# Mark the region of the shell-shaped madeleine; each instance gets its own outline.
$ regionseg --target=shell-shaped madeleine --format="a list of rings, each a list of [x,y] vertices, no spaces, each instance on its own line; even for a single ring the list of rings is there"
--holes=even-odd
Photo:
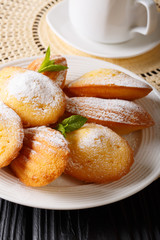
[[[0,79],[3,83],[0,88],[0,99],[7,105],[11,108],[20,116],[25,127],[32,127],[37,126],[48,125],[56,122],[59,118],[64,113],[65,107],[65,97],[63,92],[61,88],[56,85],[51,79],[44,75],[40,73],[34,71],[28,70],[18,67],[8,67],[1,70],[0,73]]]
[[[71,153],[65,172],[70,175],[80,180],[87,182],[101,183],[105,183],[117,180],[128,173],[133,162],[133,152],[126,140],[121,137],[110,129],[106,127],[95,124],[88,123],[83,126],[83,127],[77,130],[67,134],[67,138],[69,146]]]
[[[21,148],[22,148],[24,135],[22,122],[21,121],[20,117],[10,108],[0,101],[0,168],[5,166],[9,165],[12,160],[17,156]]]
[[[48,184],[57,178],[63,173],[68,161],[69,153],[68,144],[67,142],[61,133],[53,129],[44,126],[42,127],[28,128],[24,130],[25,135],[24,140],[23,146],[17,158],[12,162],[10,166],[12,170],[15,174],[22,182],[28,186],[38,187],[43,186]]]
[[[65,84],[67,72],[67,69],[59,71],[48,71],[41,73],[43,74],[50,78],[51,79],[60,87],[63,89],[63,88]],[[41,59],[37,59],[30,63],[28,67],[27,68],[27,69],[35,71],[38,71],[44,59],[45,58],[39,58]],[[64,65],[62,66],[67,66],[67,62],[66,58],[60,55],[52,55],[51,58],[51,60],[55,60],[55,64]]]
[[[132,100],[141,98],[149,94],[152,90],[152,89],[148,84],[144,82],[134,78],[124,73],[114,69],[99,69],[87,73],[75,80],[66,85],[64,89],[65,93],[69,96],[78,96],[95,97],[111,99],[117,99]]]
[[[67,115],[76,114],[81,115],[87,118],[89,122],[100,124],[108,127],[120,134],[124,134],[152,126],[154,125],[154,121],[148,112],[141,106],[134,102],[125,100],[111,99],[104,99],[88,97],[75,97],[71,98],[67,98],[66,113]]]

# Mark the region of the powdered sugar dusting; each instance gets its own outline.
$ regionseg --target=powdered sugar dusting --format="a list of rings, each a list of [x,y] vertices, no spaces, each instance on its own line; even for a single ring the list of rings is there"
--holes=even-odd
[[[32,149],[36,149],[37,147],[40,147],[38,148],[43,149],[43,146],[45,149],[46,147],[46,151],[51,152],[55,154],[56,152],[56,150],[49,146],[47,146],[47,149],[46,146],[44,145],[44,141],[43,143],[38,141],[39,140],[32,140],[34,139],[29,140],[25,135],[24,139],[26,144],[27,143],[30,141],[32,142]],[[35,154],[36,152],[36,150],[35,150]]]
[[[125,140],[108,128],[100,125],[94,124],[86,124],[79,130],[79,134],[74,144],[75,135],[71,140],[71,157],[69,161],[68,165],[66,169],[66,172],[82,180],[92,182],[99,182],[117,179],[117,175],[120,177],[128,172],[131,165],[133,161],[132,155],[132,151]],[[70,138],[69,143],[70,145]]]
[[[16,147],[15,146],[15,151],[21,147],[23,142],[24,134],[20,117],[16,114],[16,112],[7,106],[2,102],[0,100],[0,131],[2,131],[2,138],[6,138],[4,139],[7,140],[6,136],[9,138],[7,139],[13,138],[15,139],[14,143]],[[8,135],[3,135],[3,127],[7,134]],[[0,142],[0,150],[3,143],[4,142]],[[6,143],[9,144],[9,143],[10,142]],[[10,154],[9,152],[8,155]],[[15,156],[16,158],[16,155]]]
[[[148,88],[150,89],[151,87],[146,83],[138,80],[122,72],[118,71],[114,69],[104,69],[104,71],[100,69],[98,70],[100,71],[96,70],[94,71],[86,74],[79,78],[69,84],[69,87],[72,87],[77,85],[78,84],[82,85],[80,86],[101,85],[110,85],[130,87]]]
[[[16,112],[7,106],[1,101],[0,102],[0,121],[4,122],[2,121],[5,121],[8,125],[9,123],[9,122],[14,125],[18,125],[17,124],[18,121],[20,124],[21,120],[20,118],[16,113]]]
[[[63,70],[60,71],[56,72],[55,73],[55,81],[56,79],[55,83],[59,86],[61,87],[63,83],[63,82],[65,79],[67,71],[67,69]],[[59,65],[67,66],[67,63],[66,58],[65,58],[60,55],[53,55],[52,54],[51,59],[54,59],[55,60],[55,64],[61,64]]]
[[[86,134],[80,139],[79,143],[79,147],[82,148],[86,149],[86,147],[93,148],[93,150],[96,149],[97,146],[104,148],[106,147],[106,141],[102,141],[105,139],[109,139],[113,147],[115,143],[113,136],[113,132],[109,129],[101,126],[97,124],[95,125],[89,124],[85,124],[84,127],[85,129],[88,126]],[[89,127],[92,126],[91,128]]]
[[[31,102],[35,104],[53,105],[54,106],[56,101],[58,101],[58,99],[54,99],[60,96],[56,94],[61,90],[50,80],[50,79],[42,74],[29,70],[27,70],[23,73],[18,73],[9,79],[8,88],[8,92],[9,94],[14,96],[20,101],[27,102]]]
[[[141,131],[136,131],[129,134],[121,136],[124,138],[125,138],[131,147],[134,153],[135,156],[139,148],[141,143],[142,133]]]
[[[59,86],[61,86],[64,80],[66,72],[66,70],[62,70],[61,72],[60,70],[56,78],[56,82],[55,83]]]
[[[32,134],[33,136],[33,140],[35,140],[35,138],[38,142],[38,139],[43,140],[48,142],[54,147],[62,147],[68,150],[69,152],[68,145],[68,144],[66,140],[60,132],[53,129],[47,128],[49,127],[42,126],[40,127],[28,128],[24,130],[25,134]]]
[[[71,98],[67,99],[66,111],[71,113],[74,114],[78,114],[86,117],[91,119],[95,119],[105,121],[111,121],[128,124],[135,124],[135,125],[139,123],[142,125],[146,125],[146,121],[152,123],[152,119],[151,118],[150,119],[148,114],[142,107],[135,103],[131,101],[122,100],[114,99],[102,99],[90,97],[75,97]]]

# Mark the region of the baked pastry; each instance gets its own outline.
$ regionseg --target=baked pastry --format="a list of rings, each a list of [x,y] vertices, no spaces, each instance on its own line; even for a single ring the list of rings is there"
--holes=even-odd
[[[3,83],[4,85],[9,78],[10,78],[12,73],[16,74],[25,72],[25,69],[24,69],[20,67],[10,66],[11,67],[6,67],[1,69],[0,72],[0,89],[3,89]]]
[[[12,160],[17,156],[21,148],[23,143],[23,139],[24,135],[22,123],[20,117],[10,108],[0,101],[0,168],[5,166],[9,165]]]
[[[0,76],[4,75],[3,76],[3,83],[0,89],[0,98],[3,102],[14,110],[21,117],[24,127],[37,126],[46,125],[51,124],[56,122],[61,115],[63,115],[65,108],[65,97],[63,92],[51,79],[44,75],[40,73],[33,71],[24,69],[17,67],[9,67],[0,71]],[[8,73],[5,76],[4,72]]]
[[[68,160],[69,154],[68,144],[67,142],[61,133],[53,129],[43,126],[42,127],[28,128],[23,130],[25,134],[23,146],[17,158],[12,162],[10,166],[12,170],[15,174],[22,182],[28,186],[38,187],[43,186],[48,184],[54,180],[62,174],[66,166]]]
[[[149,127],[154,125],[154,121],[147,111],[137,104],[131,101],[114,99],[104,99],[88,97],[74,97],[72,98],[67,98],[66,111],[67,116],[74,114],[82,115],[88,119],[88,122],[91,122],[107,126],[116,132],[120,134],[126,134],[138,130]]]
[[[71,153],[65,172],[66,173],[82,181],[88,182],[99,183],[105,183],[117,180],[128,173],[133,162],[133,152],[126,140],[121,137],[110,129],[106,127],[100,125],[94,124],[85,124],[82,128],[67,134],[67,139]]]
[[[148,84],[138,80],[124,73],[114,69],[99,69],[87,73],[75,80],[66,85],[64,89],[65,93],[69,96],[78,96],[95,97],[113,99],[115,98],[118,99],[132,100],[144,97],[152,91],[152,89]]]
[[[47,76],[55,82],[58,86],[62,88],[64,87],[67,73],[67,69],[59,71],[51,71],[43,72],[42,74],[46,75]],[[35,71],[39,71],[38,70],[40,67],[44,59],[45,58],[39,58],[41,59],[37,59],[30,63],[28,67],[27,68],[27,69]],[[57,64],[62,65],[67,67],[67,62],[66,58],[61,56],[62,55],[53,55],[52,57],[51,55],[51,60],[55,60],[55,64]]]

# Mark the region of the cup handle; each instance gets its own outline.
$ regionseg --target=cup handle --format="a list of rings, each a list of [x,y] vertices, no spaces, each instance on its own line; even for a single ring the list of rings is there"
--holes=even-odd
[[[158,18],[158,16],[155,2],[152,0],[138,0],[135,2],[141,4],[146,8],[147,14],[147,25],[144,27],[136,27],[131,30],[132,33],[140,33],[144,35],[147,35],[151,33],[156,29]]]

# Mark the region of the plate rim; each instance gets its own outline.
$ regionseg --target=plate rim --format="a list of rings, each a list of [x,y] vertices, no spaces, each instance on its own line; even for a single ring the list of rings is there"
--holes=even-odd
[[[160,44],[160,39],[157,38],[156,42],[152,43],[150,43],[150,47],[147,48],[142,51],[142,50],[140,51],[140,48],[138,48],[139,52],[138,52],[134,54],[122,54],[122,53],[118,55],[114,56],[111,54],[107,54],[99,53],[92,51],[87,50],[80,46],[76,44],[71,42],[60,33],[55,27],[56,26],[51,24],[50,18],[52,18],[52,13],[53,15],[55,10],[56,12],[56,9],[60,9],[64,7],[66,3],[66,7],[68,3],[68,1],[67,0],[63,0],[63,1],[58,3],[49,10],[46,16],[46,19],[47,23],[52,31],[61,39],[66,43],[75,48],[85,53],[89,54],[93,56],[100,57],[116,59],[123,59],[135,57],[146,53],[150,51]],[[115,46],[112,44],[105,44],[108,46]],[[81,39],[84,41],[88,41],[87,39],[83,38]],[[121,43],[119,44],[117,44],[117,46],[121,45]],[[141,36],[142,39],[142,37],[144,38],[146,36]],[[159,16],[159,20],[160,22],[160,18]],[[157,26],[156,31],[158,28]],[[149,38],[149,35],[148,36]],[[134,39],[133,40],[134,42]]]
[[[62,210],[67,210],[84,209],[88,208],[97,207],[109,204],[122,200],[131,196],[140,191],[149,185],[158,178],[160,170],[160,168],[157,174],[157,171],[154,175],[154,177],[151,175],[148,181],[143,184],[141,182],[141,185],[137,187],[134,191],[130,192],[124,196],[122,196],[113,201],[104,201],[104,200],[95,204],[95,202],[94,202],[91,204],[85,204],[85,207],[83,204],[79,207],[75,206],[70,207],[70,208],[63,205],[64,206],[58,207],[54,206],[50,207],[51,206],[48,207],[37,204],[30,203],[28,202],[26,203],[20,200],[13,200],[11,197],[7,196],[1,192],[1,189],[0,190],[0,197],[1,197],[9,201],[20,204],[26,206],[39,208],[43,209]],[[120,66],[106,61],[88,57],[67,55],[62,55],[68,58],[74,59],[73,58],[79,59],[79,58],[87,60],[90,59],[90,61],[96,62],[102,62],[107,64],[111,67],[113,67],[125,72],[130,75],[137,77],[140,80],[144,82],[147,82],[142,78],[140,77],[136,74],[127,69]],[[22,64],[28,61],[32,61],[35,59],[42,57],[43,56],[32,56],[34,57],[29,57],[17,59],[3,64],[0,64],[0,69],[7,66]],[[153,89],[153,91],[159,99],[160,101],[160,95],[158,91],[152,85],[148,83]],[[0,188],[1,188],[1,184],[0,183]],[[92,184],[95,185],[97,184]]]

